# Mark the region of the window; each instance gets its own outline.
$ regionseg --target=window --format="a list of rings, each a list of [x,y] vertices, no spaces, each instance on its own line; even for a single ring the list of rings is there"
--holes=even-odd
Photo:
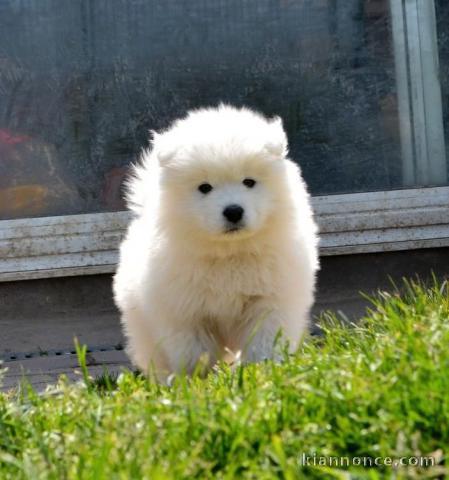
[[[323,254],[346,253],[449,244],[448,186],[449,102],[449,8],[444,0],[215,0],[182,0],[174,2],[163,0],[6,0],[0,4],[0,249],[4,259],[0,265],[0,279],[111,271],[116,257],[116,247],[128,219],[121,198],[121,184],[128,167],[148,141],[148,129],[160,129],[190,108],[224,101],[254,107],[266,113],[282,115],[289,136],[291,156],[299,162],[312,193],[323,234]]]

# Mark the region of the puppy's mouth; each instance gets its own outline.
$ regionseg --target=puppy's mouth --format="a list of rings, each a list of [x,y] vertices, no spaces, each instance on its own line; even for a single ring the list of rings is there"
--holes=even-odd
[[[240,223],[236,224],[229,223],[224,225],[220,235],[216,238],[225,241],[239,241],[251,237],[255,232],[244,223]]]
[[[244,229],[246,225],[240,224],[237,225],[227,225],[225,228],[224,233],[227,234],[232,234],[240,231]]]

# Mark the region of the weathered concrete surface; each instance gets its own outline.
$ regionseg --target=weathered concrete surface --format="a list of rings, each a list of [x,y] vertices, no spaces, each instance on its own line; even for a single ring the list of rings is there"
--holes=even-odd
[[[88,276],[84,277],[69,277],[57,279],[39,280],[5,283],[0,283],[0,358],[11,352],[26,352],[35,350],[64,349],[73,347],[73,340],[76,336],[81,344],[114,345],[122,341],[118,314],[112,301],[110,276]]]
[[[431,281],[432,273],[441,280],[449,278],[449,248],[440,248],[373,254],[367,254],[323,257],[319,275],[317,299],[313,314],[318,315],[320,311],[328,309],[336,311],[340,309],[349,319],[356,319],[365,313],[369,302],[361,296],[361,291],[365,294],[374,294],[379,290],[393,290],[392,281],[399,287],[404,277],[409,279],[418,277],[425,281]]]
[[[95,363],[110,362],[107,367],[114,371],[129,364],[123,351],[114,351],[115,346],[123,343],[118,313],[112,301],[110,275],[91,276],[4,283],[0,283],[0,358],[7,359],[8,371],[3,383],[6,388],[17,384],[24,371],[33,383],[40,388],[48,381],[54,381],[60,373],[65,373],[76,379],[76,358],[65,353],[73,349],[73,339],[76,335],[81,344],[107,348],[111,352],[93,352]],[[399,284],[402,277],[414,277],[418,275],[423,279],[430,279],[432,270],[439,279],[449,277],[449,248],[433,249],[377,254],[353,255],[323,258],[319,276],[317,300],[314,310],[315,316],[325,309],[339,310],[354,320],[364,313],[367,303],[358,292],[372,293],[379,289],[391,289],[390,277]],[[25,353],[51,353],[48,357],[25,358]],[[90,368],[93,375],[101,373],[103,367],[96,365]],[[10,357],[19,354],[20,359],[12,362]],[[55,354],[56,350],[61,351],[60,355]]]

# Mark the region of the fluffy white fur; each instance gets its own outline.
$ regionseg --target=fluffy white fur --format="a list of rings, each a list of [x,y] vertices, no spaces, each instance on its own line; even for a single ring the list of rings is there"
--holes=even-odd
[[[193,111],[162,133],[154,133],[151,151],[145,151],[128,185],[128,205],[135,214],[120,250],[120,262],[114,281],[115,300],[120,310],[131,359],[144,372],[153,367],[159,377],[182,371],[191,372],[205,353],[211,365],[231,352],[240,352],[244,361],[256,361],[274,355],[274,340],[280,329],[293,350],[307,325],[309,313],[314,297],[315,274],[318,268],[317,233],[306,188],[297,165],[287,159],[287,142],[280,118],[267,119],[251,110],[223,106]],[[236,231],[222,213],[228,205],[240,205],[245,211]],[[214,189],[205,195],[197,189],[202,183],[209,183]],[[241,183],[245,179],[253,179],[257,183],[251,188]]]

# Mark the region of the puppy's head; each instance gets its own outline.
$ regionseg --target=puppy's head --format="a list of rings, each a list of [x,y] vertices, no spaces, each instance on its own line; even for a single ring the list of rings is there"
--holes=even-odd
[[[202,235],[216,240],[233,241],[252,236],[276,223],[276,218],[281,215],[283,191],[286,187],[284,161],[287,151],[287,141],[280,119],[267,119],[249,110],[222,106],[215,109],[208,109],[191,112],[186,118],[178,121],[167,131],[161,134],[155,134],[152,153],[157,157],[160,167],[161,210],[162,218],[171,225],[176,225],[178,231],[185,233],[187,241],[189,235]]]

